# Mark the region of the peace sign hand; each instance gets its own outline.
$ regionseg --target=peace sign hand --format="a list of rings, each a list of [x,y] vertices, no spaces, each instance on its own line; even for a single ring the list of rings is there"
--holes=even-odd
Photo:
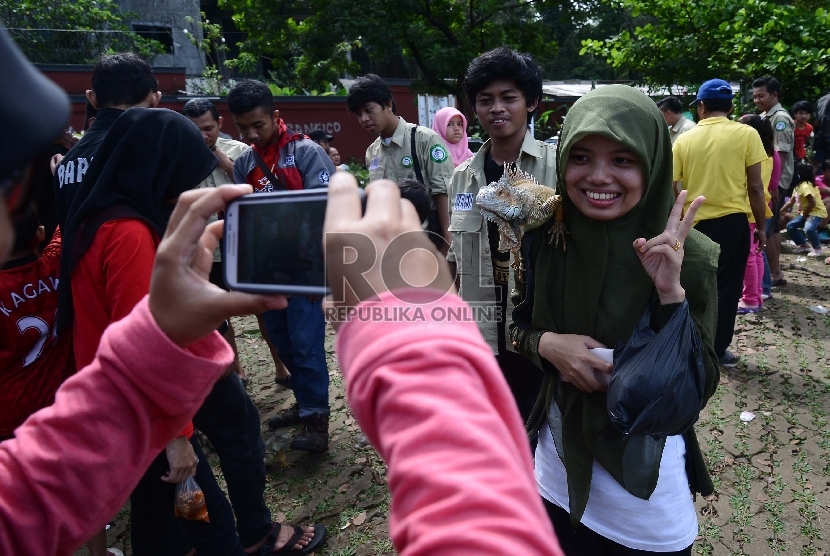
[[[680,284],[680,272],[684,255],[683,245],[692,227],[697,210],[705,201],[705,197],[699,196],[691,204],[685,216],[681,218],[687,191],[683,189],[678,196],[663,233],[647,241],[643,238],[639,238],[634,241],[633,245],[644,268],[652,280],[656,288],[662,304],[681,303],[685,298],[685,292]]]

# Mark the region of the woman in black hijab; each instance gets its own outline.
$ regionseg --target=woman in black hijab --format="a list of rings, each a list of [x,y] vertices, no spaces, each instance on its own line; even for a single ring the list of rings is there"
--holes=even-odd
[[[186,118],[170,110],[132,107],[117,117],[83,175],[67,215],[61,278],[60,323],[72,322],[76,361],[86,366],[94,357],[97,344],[106,326],[126,316],[148,291],[155,249],[164,233],[178,195],[196,186],[212,172],[219,162],[205,144],[198,129]],[[189,426],[155,458],[131,495],[131,545],[136,556],[168,553],[167,523],[172,513],[176,484],[194,475],[204,493],[210,522],[179,520],[200,555],[243,555],[244,551],[237,535],[232,511],[211,470]]]

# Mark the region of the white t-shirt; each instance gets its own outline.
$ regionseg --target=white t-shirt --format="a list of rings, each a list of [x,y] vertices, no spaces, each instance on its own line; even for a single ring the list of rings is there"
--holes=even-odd
[[[682,436],[667,437],[660,466],[657,485],[649,500],[642,500],[629,493],[595,460],[587,505],[581,523],[600,535],[629,548],[654,552],[675,552],[685,549],[695,541],[698,529],[697,517],[685,470],[685,443]],[[535,473],[539,492],[542,497],[568,511],[569,501],[566,470],[558,455],[549,426],[546,422],[540,431],[535,458]]]

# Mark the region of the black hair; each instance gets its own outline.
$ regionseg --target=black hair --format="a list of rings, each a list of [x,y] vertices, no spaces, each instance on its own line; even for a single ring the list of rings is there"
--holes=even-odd
[[[196,118],[200,117],[206,113],[210,112],[214,120],[218,123],[219,117],[219,112],[215,105],[209,100],[205,98],[194,98],[186,102],[182,110],[182,114],[191,118]]]
[[[375,102],[384,108],[391,100],[392,104],[392,111],[396,114],[396,105],[391,90],[384,80],[377,75],[373,74],[367,74],[367,75],[357,78],[349,90],[347,98],[347,107],[350,112],[355,113],[361,108],[370,102]]]
[[[229,93],[227,99],[227,105],[230,112],[235,115],[242,115],[260,108],[268,115],[272,114],[275,109],[273,94],[268,86],[260,81],[252,80],[243,80],[233,87]]]
[[[721,112],[730,113],[734,108],[732,99],[701,99],[700,101],[708,112]]]
[[[820,166],[823,173],[824,172],[830,169],[830,159],[827,159],[822,162]]]
[[[681,100],[674,96],[670,96],[663,99],[657,103],[657,107],[662,111],[667,111],[671,112],[675,114],[680,114],[683,112]]]
[[[34,241],[38,229],[41,225],[39,215],[34,205],[30,203],[25,210],[16,213],[13,219],[13,225],[15,237],[12,253],[19,253],[23,251],[33,251],[35,246]]]
[[[478,94],[493,81],[501,79],[512,81],[522,91],[527,105],[531,105],[539,101],[542,96],[542,75],[540,67],[529,54],[519,53],[505,46],[502,46],[480,55],[471,62],[463,79],[462,88],[471,106],[475,107],[475,101]]]
[[[794,179],[794,183],[799,184],[805,182],[815,183],[815,177],[813,168],[811,164],[798,163],[795,164]]]
[[[97,110],[88,99],[86,103],[85,109],[84,124],[83,128],[84,132],[88,131],[90,126],[90,120],[97,117]]]
[[[807,101],[802,100],[797,102],[793,105],[791,113],[794,115],[798,113],[796,112],[803,111],[809,114],[813,114],[814,110],[813,105]]]
[[[753,128],[758,132],[765,150],[768,156],[773,156],[774,148],[774,134],[771,121],[756,114],[746,114],[739,119],[740,123],[745,124]]]
[[[397,184],[400,190],[401,197],[410,201],[414,206],[418,214],[419,218],[422,222],[426,221],[429,216],[431,205],[429,194],[425,185],[417,180],[408,178],[405,178],[398,181]]]
[[[128,52],[110,55],[105,55],[98,59],[93,68],[91,81],[99,109],[121,105],[134,106],[139,104],[151,93],[158,91],[158,83],[149,64],[134,53]]]
[[[764,87],[769,94],[775,93],[780,95],[780,83],[775,77],[769,76],[763,76],[753,81],[752,86],[753,88]]]

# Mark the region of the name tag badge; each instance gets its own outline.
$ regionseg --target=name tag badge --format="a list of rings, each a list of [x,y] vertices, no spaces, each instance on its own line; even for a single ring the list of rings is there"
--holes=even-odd
[[[453,207],[452,211],[471,211],[473,207],[474,199],[473,193],[457,193],[454,200]]]
[[[369,170],[374,170],[379,168],[380,166],[379,159],[380,158],[376,157],[372,159],[372,160],[369,167]]]

